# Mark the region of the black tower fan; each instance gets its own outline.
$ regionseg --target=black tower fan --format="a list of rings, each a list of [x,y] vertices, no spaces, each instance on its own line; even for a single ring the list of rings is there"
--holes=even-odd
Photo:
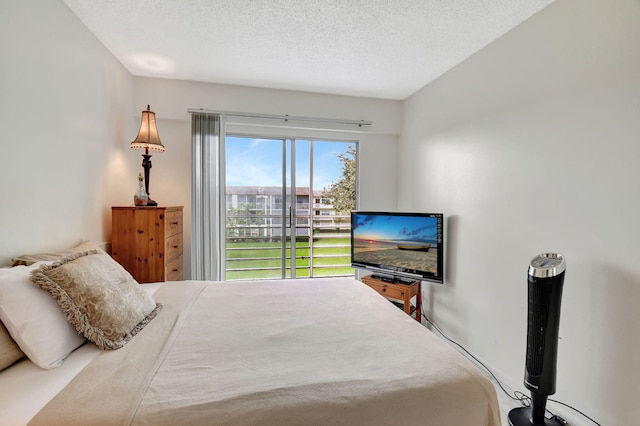
[[[537,255],[531,262],[528,271],[528,318],[526,363],[524,385],[531,393],[531,403],[529,407],[522,407],[514,409],[509,412],[508,418],[510,426],[562,426],[558,420],[545,418],[545,409],[548,396],[554,394],[556,390],[556,372],[558,337],[562,290],[566,266],[564,258],[561,254],[551,253]]]

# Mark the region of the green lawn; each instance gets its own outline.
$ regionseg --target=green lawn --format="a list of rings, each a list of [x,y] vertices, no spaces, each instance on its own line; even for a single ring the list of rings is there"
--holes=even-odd
[[[246,241],[227,243],[226,258],[226,280],[261,278],[281,278],[281,242],[252,242]],[[350,266],[350,238],[346,237],[321,239],[313,243],[313,277],[341,275],[351,275],[355,272]],[[310,264],[308,242],[296,242],[296,277],[308,277]],[[287,258],[291,256],[290,243],[287,243]],[[290,277],[290,271],[287,271],[287,276]]]

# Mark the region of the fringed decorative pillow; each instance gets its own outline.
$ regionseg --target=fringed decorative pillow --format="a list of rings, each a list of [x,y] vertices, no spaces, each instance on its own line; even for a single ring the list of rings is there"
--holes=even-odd
[[[128,272],[107,254],[94,251],[76,253],[52,264],[43,266],[32,273],[31,280],[39,287],[49,292],[58,303],[69,321],[79,333],[95,343],[101,350],[111,350],[121,348],[150,321],[155,317],[161,308],[147,292],[143,290]]]

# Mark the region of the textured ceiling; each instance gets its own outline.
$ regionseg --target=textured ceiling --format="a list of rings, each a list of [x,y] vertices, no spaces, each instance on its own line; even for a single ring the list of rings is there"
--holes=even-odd
[[[63,0],[69,7],[133,75],[380,98],[389,99],[404,99],[554,1],[550,0],[134,0]]]

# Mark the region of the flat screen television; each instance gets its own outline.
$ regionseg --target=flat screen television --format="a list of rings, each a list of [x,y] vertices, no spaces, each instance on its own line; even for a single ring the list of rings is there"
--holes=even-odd
[[[444,284],[444,218],[442,213],[417,213],[352,211],[351,216],[351,267],[372,271],[377,277],[387,281],[400,282],[423,280]]]

